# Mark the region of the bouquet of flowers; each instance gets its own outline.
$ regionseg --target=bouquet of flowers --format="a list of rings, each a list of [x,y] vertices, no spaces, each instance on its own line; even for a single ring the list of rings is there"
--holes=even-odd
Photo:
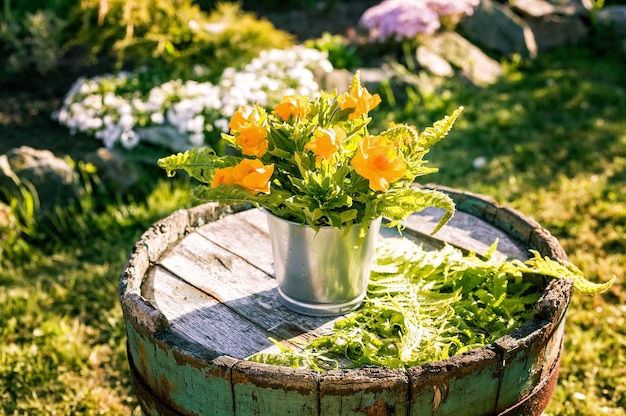
[[[287,96],[270,111],[258,105],[241,105],[229,121],[230,134],[222,133],[222,139],[239,151],[234,155],[219,156],[211,148],[197,148],[160,159],[157,164],[171,176],[180,169],[202,183],[193,190],[194,196],[202,200],[229,203],[247,202],[264,208],[276,216],[313,227],[330,226],[339,228],[361,223],[365,227],[373,220],[381,216],[389,219],[388,226],[399,226],[408,215],[429,207],[443,208],[445,212],[433,234],[451,218],[455,209],[453,201],[443,192],[413,186],[417,177],[438,171],[427,166],[424,157],[432,146],[445,137],[462,111],[462,107],[420,132],[413,126],[393,123],[387,130],[375,135],[368,133],[369,112],[381,103],[380,95],[369,92],[361,83],[358,71],[347,93],[324,92],[316,99],[295,95]]]

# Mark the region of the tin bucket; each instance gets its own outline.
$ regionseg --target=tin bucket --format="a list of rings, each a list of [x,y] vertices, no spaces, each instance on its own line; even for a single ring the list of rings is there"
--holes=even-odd
[[[365,296],[381,222],[380,218],[372,222],[363,237],[359,236],[361,227],[357,225],[345,229],[323,226],[317,232],[311,227],[283,219],[265,211],[267,216],[274,261],[274,267],[280,301],[289,309],[302,314],[314,316],[329,316],[340,315],[358,308]]]

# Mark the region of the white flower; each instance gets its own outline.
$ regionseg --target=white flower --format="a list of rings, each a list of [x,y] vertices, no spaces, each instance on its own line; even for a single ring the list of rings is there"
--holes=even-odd
[[[111,124],[106,126],[104,130],[101,130],[96,133],[96,137],[102,139],[104,144],[106,148],[111,149],[117,141],[120,136],[122,132],[121,128],[115,124]]]
[[[204,144],[204,140],[205,138],[203,133],[196,133],[189,136],[189,141],[191,145],[196,147]]]
[[[138,135],[135,132],[131,131],[124,131],[120,136],[120,141],[123,146],[128,149],[135,147],[138,143],[140,139]]]
[[[150,115],[151,122],[158,125],[160,124],[163,124],[165,120],[163,113],[159,112],[155,112]]]
[[[204,117],[201,115],[199,115],[187,121],[187,131],[189,132],[200,133],[203,131],[204,127]]]
[[[228,132],[229,130],[229,120],[225,118],[223,118],[216,120],[214,123],[215,126],[223,132]]]
[[[299,45],[286,50],[272,50],[264,51],[241,70],[227,67],[216,85],[206,82],[172,80],[153,87],[143,97],[133,93],[120,93],[136,75],[128,72],[121,72],[116,75],[104,75],[91,78],[79,78],[71,87],[64,99],[62,107],[52,114],[53,119],[69,128],[71,133],[81,131],[100,139],[108,149],[119,143],[129,149],[139,144],[142,136],[139,129],[157,126],[169,127],[172,132],[177,131],[181,137],[168,136],[158,143],[175,146],[188,142],[190,147],[205,145],[205,132],[211,132],[211,139],[217,140],[220,132],[228,132],[228,121],[240,105],[256,103],[265,106],[276,106],[284,96],[298,94],[314,96],[319,94],[319,87],[315,81],[314,71],[333,71],[325,53]],[[193,21],[188,24],[194,30],[200,30]],[[142,121],[142,127],[137,127],[139,117]],[[211,29],[218,30],[218,25]]]
[[[119,120],[119,123],[120,127],[126,131],[132,129],[135,123],[135,120],[131,113],[125,113],[123,114],[122,114]]]

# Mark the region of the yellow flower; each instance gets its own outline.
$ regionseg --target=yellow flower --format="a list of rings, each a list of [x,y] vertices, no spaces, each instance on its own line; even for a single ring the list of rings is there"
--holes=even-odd
[[[249,156],[262,157],[268,150],[267,131],[264,125],[264,118],[261,114],[256,106],[250,107],[242,104],[232,117],[229,123],[231,134],[234,134],[236,142],[241,148],[242,154]]]
[[[335,128],[329,128],[325,129],[321,128],[316,129],[313,140],[305,145],[304,148],[311,151],[318,156],[316,160],[318,164],[323,159],[330,160],[334,154],[338,151],[346,137],[346,134],[344,130],[338,126],[333,127]]]
[[[389,189],[390,184],[400,179],[405,175],[407,168],[404,158],[398,152],[395,146],[382,136],[364,136],[360,142],[356,153],[351,162],[357,173],[365,178],[369,180],[369,185],[372,190],[385,192]]]
[[[275,113],[279,115],[282,120],[286,121],[292,116],[297,117],[301,120],[305,119],[311,110],[309,99],[305,96],[285,96],[282,102],[278,104],[275,108]]]
[[[380,104],[382,100],[378,94],[371,95],[365,87],[358,85],[353,85],[348,93],[342,94],[339,99],[339,106],[342,111],[349,108],[354,108],[354,111],[349,115],[349,119],[359,118],[363,115],[365,115],[379,104]]]

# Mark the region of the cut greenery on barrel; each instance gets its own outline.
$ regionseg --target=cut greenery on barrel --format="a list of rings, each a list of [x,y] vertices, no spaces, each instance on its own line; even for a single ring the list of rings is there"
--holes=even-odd
[[[366,300],[360,309],[335,323],[333,332],[315,339],[298,350],[282,345],[279,341],[271,339],[281,350],[279,354],[259,353],[250,356],[249,361],[322,371],[343,367],[366,365],[378,365],[393,368],[409,367],[447,358],[491,343],[512,331],[532,317],[535,305],[544,289],[527,277],[533,274],[556,278],[572,278],[577,290],[588,295],[597,294],[609,288],[614,280],[601,284],[589,282],[573,264],[544,257],[530,249],[532,256],[528,261],[494,259],[492,255],[497,247],[497,240],[490,248],[486,255],[480,256],[472,252],[466,254],[447,244],[442,250],[430,251],[405,238],[384,239],[377,249],[377,257],[374,262]]]

